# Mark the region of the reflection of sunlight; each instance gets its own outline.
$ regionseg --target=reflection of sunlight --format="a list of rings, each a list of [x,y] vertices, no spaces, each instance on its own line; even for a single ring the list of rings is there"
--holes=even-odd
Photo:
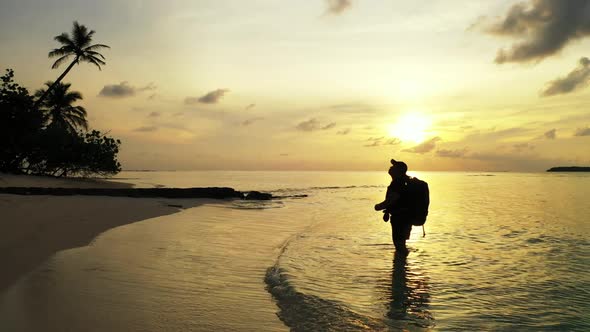
[[[426,116],[418,112],[410,112],[399,117],[395,123],[389,126],[388,133],[390,136],[398,138],[405,142],[409,142],[418,143],[424,141],[426,138],[428,129],[430,128],[431,122]]]

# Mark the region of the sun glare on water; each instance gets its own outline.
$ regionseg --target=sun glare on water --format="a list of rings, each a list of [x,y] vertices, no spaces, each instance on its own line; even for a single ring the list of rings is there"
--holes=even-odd
[[[409,142],[418,143],[424,141],[427,137],[427,132],[432,122],[427,117],[420,113],[416,112],[410,112],[412,113],[407,113],[398,118],[396,122],[389,126],[388,132],[391,137],[397,138],[404,142]]]

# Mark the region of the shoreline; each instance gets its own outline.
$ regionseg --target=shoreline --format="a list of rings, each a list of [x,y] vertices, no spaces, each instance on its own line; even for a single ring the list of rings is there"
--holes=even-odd
[[[0,291],[5,290],[22,276],[36,267],[52,255],[59,251],[88,245],[100,234],[112,228],[148,219],[175,213],[187,208],[195,207],[212,201],[204,198],[191,199],[114,197],[96,196],[28,196],[5,194],[0,194],[0,213],[3,217],[0,223],[0,265],[3,271],[0,275]],[[20,187],[101,188],[109,189],[122,188],[132,188],[129,184],[93,179],[65,179],[31,176],[0,174],[0,187]]]

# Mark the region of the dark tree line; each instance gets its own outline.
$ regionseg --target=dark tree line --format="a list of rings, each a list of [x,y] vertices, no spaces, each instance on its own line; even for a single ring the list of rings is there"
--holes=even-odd
[[[30,94],[28,90],[15,82],[13,70],[7,69],[5,75],[1,77],[0,96],[0,172],[62,176],[114,175],[122,169],[117,157],[121,142],[94,130],[88,132],[87,114],[85,108],[74,104],[83,98],[79,92],[70,90],[71,84],[60,82],[74,65],[82,61],[93,63],[99,67],[104,64],[104,58],[96,49],[109,47],[101,44],[90,45],[94,31],[88,31],[86,27],[75,22],[71,36],[65,33],[54,38],[63,46],[48,53],[50,57],[59,56],[53,67],[54,68],[71,57],[75,58],[56,82],[47,82],[45,88]]]

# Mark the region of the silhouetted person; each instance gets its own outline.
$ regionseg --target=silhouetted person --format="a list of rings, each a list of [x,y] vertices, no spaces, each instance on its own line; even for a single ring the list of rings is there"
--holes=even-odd
[[[392,239],[396,250],[396,254],[406,256],[409,252],[406,246],[406,240],[409,239],[412,227],[411,218],[408,213],[409,209],[409,198],[405,189],[409,178],[406,174],[407,170],[407,166],[404,162],[391,159],[392,166],[389,168],[388,173],[392,178],[391,184],[388,187],[384,201],[374,206],[376,211],[384,210],[384,214],[383,218],[386,223],[389,219],[392,229]]]

